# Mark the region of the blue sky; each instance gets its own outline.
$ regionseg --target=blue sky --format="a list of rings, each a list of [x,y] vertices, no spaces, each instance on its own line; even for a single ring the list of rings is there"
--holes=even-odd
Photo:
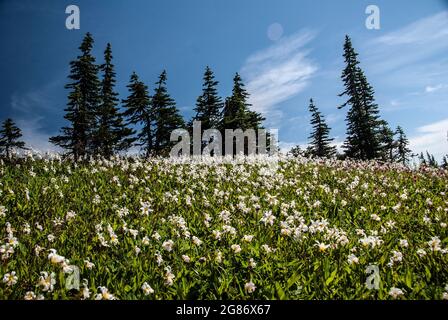
[[[168,73],[168,89],[185,117],[190,119],[196,98],[200,93],[204,68],[210,65],[219,81],[219,90],[222,97],[230,94],[233,74],[237,71],[241,73],[249,91],[254,108],[267,116],[266,126],[279,129],[280,140],[284,149],[297,144],[305,145],[310,131],[307,105],[311,96],[327,118],[337,143],[344,141],[346,110],[336,109],[344,100],[337,95],[343,90],[340,76],[343,66],[342,47],[345,34],[349,34],[360,56],[361,64],[375,90],[382,116],[393,126],[402,125],[410,139],[412,148],[418,152],[428,150],[438,157],[448,152],[447,132],[448,124],[448,0],[402,1],[325,0],[315,1],[279,0],[245,0],[133,1],[103,0],[89,1],[1,0],[0,5],[0,35],[3,43],[0,52],[0,118],[13,117],[22,128],[26,140],[34,149],[45,150],[54,149],[47,141],[64,123],[63,117],[67,91],[63,88],[69,71],[68,63],[79,53],[77,49],[85,32],[91,32],[95,40],[94,52],[99,62],[107,42],[112,43],[117,75],[117,89],[122,99],[127,96],[126,85],[133,70],[152,90],[157,77],[164,68]],[[79,5],[81,13],[81,30],[65,29],[65,7],[71,4]],[[365,26],[366,8],[370,3],[380,7],[381,30],[368,30]]]

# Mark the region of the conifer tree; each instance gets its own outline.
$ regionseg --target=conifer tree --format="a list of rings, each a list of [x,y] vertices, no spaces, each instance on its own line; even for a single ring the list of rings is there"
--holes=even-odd
[[[155,93],[153,95],[151,104],[155,122],[154,125],[154,150],[157,155],[167,155],[171,146],[175,144],[170,141],[171,133],[176,129],[180,129],[185,127],[185,123],[176,106],[174,99],[171,98],[167,91],[166,85],[167,77],[166,71],[164,70],[159,77],[159,79],[156,83]]]
[[[239,129],[243,130],[252,129],[256,130],[262,128],[262,123],[265,119],[261,114],[250,109],[250,104],[248,103],[249,95],[245,87],[239,74],[236,73],[233,80],[233,84],[232,95],[226,99],[222,113],[221,124],[220,125],[223,137],[225,137],[225,129]],[[244,144],[244,153],[247,153],[248,147],[247,143]],[[267,135],[267,146],[269,149],[270,140],[270,136]],[[236,142],[234,142],[234,153],[236,153]],[[258,144],[258,139],[256,143]]]
[[[394,140],[394,133],[390,128],[390,127],[386,121],[382,121],[380,125],[380,129],[378,134],[378,138],[380,142],[380,156],[383,161],[393,162],[395,160],[395,156],[394,151],[396,143]]]
[[[380,156],[381,152],[380,137],[380,128],[381,122],[378,115],[378,106],[374,100],[374,90],[368,82],[362,70],[359,66],[358,55],[353,48],[350,37],[346,36],[344,47],[344,57],[346,65],[341,76],[346,90],[339,95],[348,97],[347,101],[338,108],[342,108],[346,106],[350,107],[348,111],[346,119],[347,125],[347,137],[343,147],[348,157],[358,159],[365,160],[374,159]]]
[[[76,60],[70,62],[71,69],[69,79],[72,81],[64,87],[71,90],[68,96],[68,101],[67,106],[64,110],[66,113],[64,118],[70,122],[69,126],[61,128],[61,135],[50,138],[50,142],[66,150],[68,154],[74,156],[75,161],[88,154],[92,149],[92,132],[95,125],[95,115],[94,113],[98,106],[100,97],[99,93],[100,83],[98,77],[98,67],[95,63],[95,59],[91,53],[94,41],[90,33],[87,33],[80,46],[81,54]]]
[[[407,147],[409,146],[409,142],[403,130],[400,126],[398,126],[395,133],[398,137],[396,143],[396,161],[401,162],[399,163],[406,164],[409,160],[410,155],[411,157],[411,150]]]
[[[261,124],[265,119],[260,113],[250,110],[250,104],[248,103],[249,95],[245,88],[245,87],[240,76],[237,72],[233,80],[233,86],[232,95],[226,99],[224,108],[222,114],[221,129],[239,129],[245,130],[250,128],[255,129],[261,128]]]
[[[104,63],[100,68],[103,73],[103,78],[101,84],[101,91],[100,93],[101,101],[96,111],[96,115],[97,127],[94,133],[93,140],[94,148],[103,156],[110,157],[116,152],[126,150],[129,148],[134,140],[130,137],[135,133],[131,128],[127,127],[123,121],[123,117],[118,108],[118,94],[113,90],[116,82],[115,77],[116,76],[112,62],[112,51],[110,43],[108,43],[104,55]]]
[[[7,118],[2,124],[0,131],[0,153],[5,154],[7,158],[10,158],[12,150],[16,148],[19,149],[27,149],[24,142],[20,140],[22,133],[20,129],[16,125],[11,118]]]
[[[154,114],[152,110],[151,101],[148,91],[148,87],[141,81],[140,81],[138,76],[135,72],[131,75],[130,82],[127,86],[129,92],[129,96],[123,102],[124,111],[123,116],[128,120],[128,124],[139,125],[141,129],[136,138],[138,141],[135,145],[143,147],[146,157],[150,156],[153,150],[153,144],[154,136],[153,132]]]
[[[221,110],[223,106],[222,99],[218,95],[217,89],[218,81],[216,81],[212,70],[207,65],[203,78],[203,86],[202,93],[197,99],[196,106],[193,111],[197,112],[193,118],[193,121],[201,121],[201,127],[203,131],[213,128],[217,128],[220,122]]]
[[[325,157],[329,158],[335,156],[336,152],[336,148],[330,144],[333,140],[329,135],[330,129],[326,123],[324,118],[321,113],[315,105],[312,98],[310,99],[309,110],[311,113],[311,123],[313,130],[309,137],[310,141],[310,145],[308,151],[312,156],[319,157]]]
[[[442,166],[441,164],[442,168],[443,168],[447,169],[448,167],[448,155],[447,155],[443,157],[442,162]]]

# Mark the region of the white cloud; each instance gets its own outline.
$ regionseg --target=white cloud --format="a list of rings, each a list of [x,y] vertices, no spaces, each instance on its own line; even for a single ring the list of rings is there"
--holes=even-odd
[[[437,54],[444,52],[448,47],[448,11],[444,11],[437,14],[421,19],[402,28],[382,36],[378,37],[369,43],[366,50],[369,54],[371,62],[375,64],[375,71],[380,73],[419,62]]]
[[[410,147],[413,152],[420,154],[421,152],[426,153],[426,151],[433,154],[437,159],[441,159],[444,155],[448,154],[448,143],[447,139],[448,127],[448,118],[443,120],[433,123],[417,128],[417,134],[409,139],[410,143]]]
[[[43,117],[39,117],[32,119],[21,119],[17,120],[17,125],[22,131],[23,136],[22,140],[26,143],[26,147],[31,149],[32,151],[41,152],[50,152],[59,151],[59,148],[50,143],[49,140],[50,135],[43,133],[41,129],[42,129],[41,122],[43,119]]]
[[[425,89],[425,93],[430,93],[438,91],[447,87],[448,87],[447,85],[439,84],[435,86],[426,86]]]
[[[284,115],[281,110],[277,109],[278,104],[291,98],[301,92],[307,85],[310,79],[317,70],[317,66],[308,56],[309,50],[304,48],[315,36],[314,32],[306,31],[302,31],[291,36],[282,38],[273,45],[249,56],[241,70],[241,73],[247,83],[247,89],[251,95],[250,102],[253,106],[253,109],[265,115],[270,124],[278,124]]]

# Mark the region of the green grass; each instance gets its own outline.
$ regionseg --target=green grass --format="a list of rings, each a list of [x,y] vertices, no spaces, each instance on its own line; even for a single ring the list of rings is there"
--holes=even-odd
[[[117,299],[393,299],[389,293],[392,288],[400,288],[403,292],[399,299],[442,299],[448,283],[447,229],[448,217],[448,171],[432,169],[412,170],[402,167],[363,162],[309,161],[297,159],[282,159],[277,168],[268,169],[268,162],[247,160],[243,163],[181,163],[170,160],[117,159],[76,165],[68,161],[34,159],[30,158],[15,164],[0,165],[0,214],[0,276],[15,271],[18,281],[9,287],[7,281],[0,283],[0,299],[23,299],[28,291],[48,299],[81,299],[84,287],[89,288],[91,300],[102,291],[98,287],[106,287]],[[57,249],[57,254],[70,261],[65,264],[78,266],[80,274],[80,290],[67,290],[63,263],[52,263],[49,259],[50,249]],[[369,274],[364,271],[370,265],[378,265],[380,278],[378,290],[370,290],[364,285]],[[39,283],[42,271],[54,274],[54,288],[47,288]],[[394,251],[400,252],[403,258],[389,266]],[[145,295],[142,286],[145,282],[153,289],[153,293]],[[172,251],[167,251],[165,241],[173,240]],[[240,245],[241,252],[235,253],[231,245]],[[77,214],[73,219],[66,219],[70,210]],[[87,269],[85,260],[92,262],[95,267]],[[199,245],[194,244],[193,235],[203,242]],[[168,270],[175,278],[166,282]],[[248,290],[250,281],[256,286],[255,291]],[[148,215],[142,214],[142,207],[149,207]],[[110,243],[112,235],[117,236],[117,244]],[[358,259],[357,264],[348,262],[350,254],[354,260]],[[400,245],[400,240],[407,240],[408,247]],[[250,242],[242,238],[248,235],[254,236]],[[188,255],[190,262],[185,262],[181,255]],[[37,256],[36,246],[43,248]],[[157,261],[157,253],[164,261]],[[434,250],[429,243],[433,238]],[[266,214],[266,223],[261,221]]]

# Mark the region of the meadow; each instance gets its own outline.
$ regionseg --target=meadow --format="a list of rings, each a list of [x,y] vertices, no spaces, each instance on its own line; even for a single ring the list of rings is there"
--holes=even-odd
[[[91,160],[79,164],[56,156],[43,158],[35,155],[10,163],[0,162],[0,299],[299,299],[448,299],[448,171],[424,167],[412,169],[396,164],[280,157],[278,163],[266,158],[248,157],[235,160],[213,158],[200,160],[188,159],[144,159],[135,157]],[[73,276],[79,270],[79,288],[67,288]]]

